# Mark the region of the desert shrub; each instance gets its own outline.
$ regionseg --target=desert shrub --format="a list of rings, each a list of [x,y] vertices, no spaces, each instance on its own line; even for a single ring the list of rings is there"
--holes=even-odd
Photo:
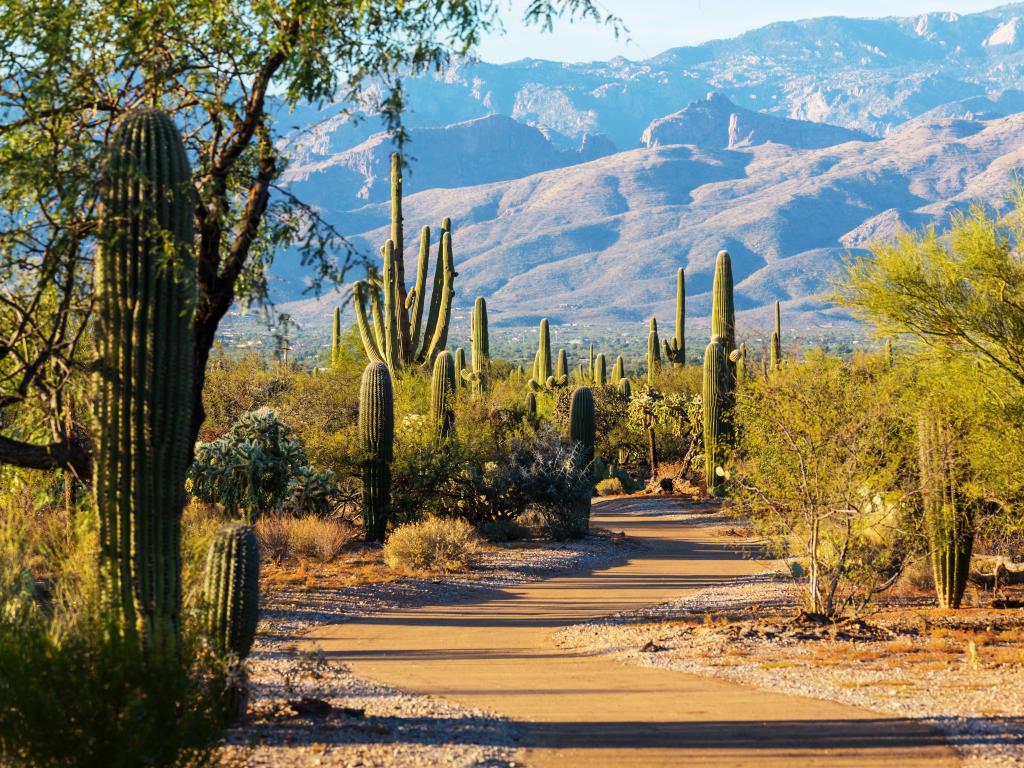
[[[294,375],[277,365],[270,365],[257,353],[253,352],[233,358],[220,349],[212,355],[207,368],[203,399],[206,415],[201,434],[202,439],[209,442],[225,434],[244,414],[266,407],[274,407],[293,385]]]
[[[467,570],[475,564],[481,551],[481,540],[474,527],[464,520],[457,518],[443,518],[431,516],[417,522],[398,527],[390,534],[383,548],[384,561],[393,569],[414,572],[447,573]]]
[[[280,421],[276,413],[267,407],[243,415],[227,433],[211,443],[200,443],[196,449],[195,460],[188,473],[189,491],[203,501],[220,503],[230,516],[245,515],[250,521],[278,508],[287,500],[290,510],[297,513],[329,511],[334,487],[334,475],[330,471],[318,473],[309,468],[304,447],[291,429]]]
[[[326,563],[335,559],[345,548],[357,538],[357,529],[347,520],[314,516],[294,517],[276,514],[266,516],[257,521],[255,528],[262,552],[268,559],[280,561],[290,557],[300,557]]]
[[[186,604],[180,656],[156,660],[136,643],[124,641],[117,630],[118,618],[101,598],[95,563],[97,536],[94,516],[86,508],[76,519],[54,524],[64,530],[48,541],[31,531],[36,511],[14,507],[0,503],[0,764],[16,766],[120,766],[198,764],[209,762],[222,730],[218,702],[224,679],[224,664],[208,653]],[[186,546],[183,559],[190,559]]]
[[[259,519],[255,525],[255,529],[261,552],[261,556],[276,562],[284,559],[291,553],[288,523],[288,519],[279,515],[268,515]]]
[[[498,518],[491,520],[486,520],[477,527],[480,534],[489,542],[503,542],[520,541],[530,537],[530,530],[516,520],[505,518]]]
[[[793,360],[766,379],[753,382],[740,391],[735,410],[739,437],[730,492],[740,501],[740,509],[752,518],[759,533],[775,544],[779,553],[792,555],[807,563],[807,596],[809,609],[828,614],[863,606],[872,595],[894,583],[906,559],[915,552],[914,487],[907,421],[899,406],[904,383],[882,366],[855,366],[822,353],[811,353],[802,361]]]
[[[613,477],[601,481],[597,483],[596,488],[597,495],[603,496],[623,495],[625,491],[622,481],[617,477]]]

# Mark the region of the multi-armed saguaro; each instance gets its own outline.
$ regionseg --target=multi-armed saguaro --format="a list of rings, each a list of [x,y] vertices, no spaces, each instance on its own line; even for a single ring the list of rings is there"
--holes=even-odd
[[[683,367],[685,363],[685,275],[683,267],[677,270],[677,288],[674,336],[671,341],[663,340],[663,346],[666,359],[678,367]]]
[[[363,345],[370,362],[386,362],[394,375],[403,367],[418,363],[431,366],[435,355],[446,347],[454,289],[455,276],[451,240],[451,220],[446,218],[442,224],[429,307],[425,323],[423,318],[430,257],[430,230],[425,226],[421,231],[417,275],[412,291],[407,293],[405,278],[401,159],[397,152],[391,155],[391,236],[382,250],[384,258],[384,275],[382,281],[372,277],[354,286],[356,317]],[[367,301],[371,306],[373,321],[368,318]]]
[[[191,451],[193,343],[192,325],[196,299],[196,268],[192,248],[194,207],[190,167],[181,135],[168,115],[155,109],[127,113],[112,136],[101,181],[99,233],[95,273],[96,361],[94,407],[98,432],[93,488],[99,521],[99,555],[104,591],[120,611],[125,635],[143,638],[150,652],[170,657],[176,652],[180,626],[181,590],[180,518],[185,496],[185,478]]]
[[[387,522],[388,509],[390,505],[391,463],[393,458],[394,424],[393,391],[391,377],[387,367],[383,362],[370,362],[365,369],[361,381],[358,425],[362,463],[362,478],[363,484],[362,505],[366,541],[383,541]]]

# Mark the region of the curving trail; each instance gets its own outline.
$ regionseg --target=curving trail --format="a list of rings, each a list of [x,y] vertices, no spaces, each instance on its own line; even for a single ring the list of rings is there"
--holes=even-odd
[[[959,764],[954,751],[935,730],[914,721],[892,718],[840,704],[764,691],[721,680],[624,664],[607,657],[582,655],[555,647],[549,636],[560,627],[669,600],[690,589],[704,588],[764,569],[701,529],[664,516],[687,511],[683,501],[653,498],[595,503],[593,524],[625,532],[645,545],[620,564],[590,572],[580,572],[487,594],[471,602],[396,611],[320,628],[309,636],[327,656],[347,663],[357,675],[410,691],[429,694],[506,715],[519,724],[524,763],[531,768],[547,766],[780,766],[886,766],[943,768]]]

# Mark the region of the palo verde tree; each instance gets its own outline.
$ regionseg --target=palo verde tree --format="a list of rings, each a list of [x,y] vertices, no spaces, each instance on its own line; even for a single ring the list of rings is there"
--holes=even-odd
[[[0,19],[0,306],[0,410],[4,414],[0,462],[36,469],[64,468],[84,478],[90,475],[91,452],[65,416],[80,373],[93,355],[86,335],[94,300],[91,289],[97,229],[97,195],[100,158],[122,116],[141,107],[157,108],[170,115],[183,135],[192,173],[198,300],[193,322],[192,411],[191,435],[194,439],[205,416],[201,399],[207,362],[219,323],[233,304],[267,306],[267,274],[277,253],[286,248],[298,251],[314,290],[338,282],[362,260],[316,212],[279,184],[286,163],[278,141],[288,127],[291,106],[331,102],[352,113],[380,113],[400,148],[404,142],[402,78],[445,66],[451,58],[471,54],[484,32],[500,24],[493,0],[410,0],[397,5],[389,0],[196,0],[96,3],[78,0],[43,5],[19,0],[5,4]],[[593,0],[530,0],[525,19],[549,29],[557,18],[589,18],[620,27],[617,18],[603,15]]]

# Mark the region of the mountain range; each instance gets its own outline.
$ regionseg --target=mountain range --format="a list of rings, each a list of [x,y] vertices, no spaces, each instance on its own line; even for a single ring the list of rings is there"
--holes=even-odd
[[[676,266],[687,270],[690,315],[706,316],[714,255],[723,247],[733,255],[738,310],[757,323],[777,298],[795,323],[829,322],[845,318],[824,297],[830,276],[843,256],[905,228],[939,225],[974,201],[997,202],[1011,190],[1024,148],[1024,94],[1015,88],[1024,73],[1024,10],[1024,3],[969,15],[941,14],[875,20],[828,18],[774,24],[731,39],[671,50],[647,60],[570,64],[529,60],[500,65],[459,61],[443,72],[410,79],[405,212],[407,234],[452,216],[459,307],[487,295],[493,323],[516,325],[547,316],[554,321],[638,322],[652,315],[670,319]],[[374,119],[352,120],[336,104],[303,108],[280,118],[295,125],[282,144],[290,160],[284,181],[368,254],[387,237],[390,137],[374,128]],[[275,267],[274,293],[279,301],[296,299],[303,286],[299,267],[284,257]],[[322,316],[321,302],[305,299],[286,305],[299,320]]]

